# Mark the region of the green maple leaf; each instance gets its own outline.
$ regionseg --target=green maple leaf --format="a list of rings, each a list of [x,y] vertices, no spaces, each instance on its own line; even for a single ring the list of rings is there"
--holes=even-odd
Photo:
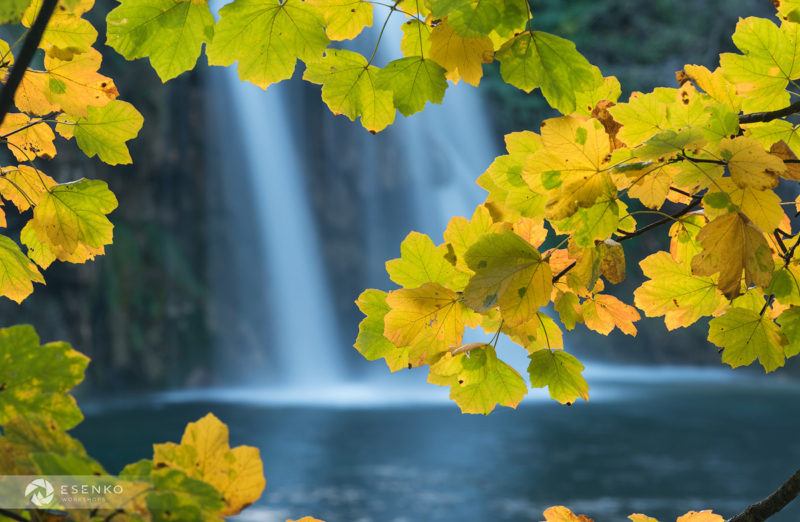
[[[748,365],[757,359],[768,373],[784,365],[785,357],[784,347],[787,343],[787,339],[772,319],[767,316],[749,309],[735,307],[727,310],[725,314],[710,321],[708,340],[717,346],[724,349],[722,353],[722,361],[735,368]]]
[[[548,387],[551,398],[563,404],[571,404],[579,397],[588,401],[588,394],[589,386],[581,374],[585,367],[573,356],[562,350],[539,350],[529,356],[530,362],[528,369],[532,387]]]
[[[785,347],[785,354],[787,358],[792,357],[800,353],[800,307],[790,307],[782,312],[777,318],[777,322],[781,325],[781,329],[787,339],[787,343]]]
[[[498,359],[494,348],[490,345],[484,345],[453,356],[451,352],[445,352],[439,360],[430,367],[429,382],[440,385],[451,385],[450,398],[456,402],[464,413],[488,414],[498,405],[515,408],[527,392],[524,380],[514,369]]]
[[[576,49],[574,43],[554,35],[538,31],[527,31],[506,42],[495,56],[501,62],[500,71],[504,80],[528,93],[539,87],[549,104],[564,114],[569,114],[575,111],[577,93],[596,88],[598,80],[591,65]]]
[[[192,2],[181,0],[125,0],[107,15],[107,44],[129,60],[149,56],[151,64],[161,79],[165,82],[194,67],[200,54],[203,44],[211,41],[214,33],[214,20],[207,3]]]
[[[406,288],[415,288],[429,282],[434,282],[446,287],[456,290],[461,290],[466,284],[469,277],[467,273],[458,271],[445,257],[448,251],[444,245],[437,247],[427,235],[411,232],[401,244],[401,258],[387,261],[386,268],[392,281]]]
[[[487,36],[494,31],[500,34],[521,29],[527,21],[527,9],[524,4],[511,0],[483,0],[476,2],[472,0],[433,0],[431,7],[434,16],[438,18],[447,17],[447,22],[461,36],[470,38]]]
[[[736,84],[738,94],[744,98],[743,107],[745,112],[774,110],[788,106],[791,96],[786,90],[789,81],[800,78],[800,57],[798,47],[798,34],[800,26],[794,23],[784,23],[780,28],[767,19],[752,17],[739,20],[733,38],[735,44],[743,54],[724,53],[720,55],[720,64],[726,77]]]
[[[74,136],[79,147],[89,158],[97,155],[101,161],[111,165],[132,163],[126,142],[136,137],[143,124],[143,117],[131,104],[118,100],[114,100],[101,107],[88,106],[88,117],[74,117],[65,115],[60,117],[56,130],[63,136],[68,139]]]
[[[366,317],[359,323],[359,333],[354,346],[366,359],[372,361],[384,358],[391,371],[407,368],[408,363],[408,350],[399,348],[393,344],[383,335],[384,329],[384,317],[391,309],[386,302],[386,292],[369,288],[361,294],[356,302],[359,309]]]
[[[214,38],[207,48],[209,64],[227,66],[238,60],[239,77],[264,89],[269,85],[292,77],[298,57],[305,62],[318,59],[329,43],[325,30],[325,21],[317,8],[300,0],[287,0],[282,3],[278,0],[236,0],[220,9],[220,19],[216,26]]]
[[[395,113],[392,91],[378,87],[378,76],[380,69],[369,64],[362,55],[350,51],[328,49],[321,60],[308,63],[303,78],[308,81],[322,85],[322,99],[335,115],[343,114],[353,121],[360,116],[362,125],[373,134],[383,129],[394,121]]]
[[[464,302],[474,310],[482,312],[499,306],[501,312],[505,321],[512,325],[518,324],[533,316],[539,308],[549,303],[552,286],[552,273],[549,265],[529,243],[513,232],[505,232],[501,234],[485,234],[466,252],[465,257],[468,266],[475,272],[464,291]]]
[[[16,417],[27,417],[35,414],[49,417],[64,429],[69,429],[82,421],[82,415],[73,398],[66,393],[83,380],[84,372],[88,362],[87,357],[75,351],[66,343],[52,343],[40,346],[38,336],[32,327],[27,325],[0,329],[0,425]]]
[[[378,72],[376,88],[392,91],[394,105],[405,116],[421,111],[428,101],[438,104],[442,102],[448,84],[445,78],[445,69],[432,60],[417,56],[395,59]]]
[[[0,6],[0,24],[8,24],[20,22],[23,13],[30,3],[30,0],[4,0]]]

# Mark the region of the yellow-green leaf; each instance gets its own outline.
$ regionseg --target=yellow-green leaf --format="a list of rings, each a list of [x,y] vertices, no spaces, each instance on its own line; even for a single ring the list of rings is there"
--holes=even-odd
[[[579,397],[588,401],[589,386],[581,374],[585,367],[573,356],[562,350],[552,350],[544,349],[532,353],[529,357],[531,362],[528,367],[532,387],[547,387],[551,398],[563,404],[571,404]]]
[[[373,5],[369,2],[362,0],[306,0],[308,4],[316,6],[324,18],[326,26],[325,30],[328,37],[332,40],[345,40],[354,38],[360,34],[364,28],[372,26],[373,20]]]
[[[404,361],[399,357],[393,357],[403,350],[390,342],[384,335],[384,317],[391,310],[386,301],[386,293],[378,290],[368,289],[361,294],[356,302],[359,309],[366,317],[359,323],[359,333],[354,346],[367,360],[373,361],[384,357],[387,364],[392,372],[406,367],[408,363],[407,355]]]
[[[378,88],[378,68],[368,64],[366,59],[360,54],[344,50],[327,49],[324,59],[308,63],[303,76],[305,80],[322,85],[322,99],[335,115],[343,114],[353,121],[360,116],[362,126],[374,134],[383,129],[394,121],[395,113],[392,91]]]
[[[405,116],[421,111],[427,102],[438,104],[442,102],[448,84],[445,78],[445,69],[432,60],[417,56],[398,59],[390,62],[378,72],[376,79],[376,88],[393,92],[393,104]]]
[[[121,4],[107,15],[107,44],[129,60],[145,57],[149,57],[150,63],[164,82],[177,76],[195,66],[203,44],[211,41],[214,33],[214,19],[206,2],[189,2],[182,0],[123,0]]]
[[[238,60],[238,71],[240,79],[251,82],[265,90],[269,85],[291,77],[298,58],[307,62],[320,58],[329,42],[324,29],[325,21],[316,7],[299,0],[236,0],[220,9],[220,18],[216,26],[213,39],[206,49],[209,64],[227,66]]]
[[[788,344],[786,337],[771,318],[767,314],[763,314],[747,309],[734,307],[727,310],[725,314],[710,321],[708,339],[718,347],[723,348],[722,361],[735,368],[748,365],[757,359],[767,372],[771,372],[784,364],[785,358],[784,345]]]
[[[462,290],[469,279],[469,275],[456,269],[451,263],[446,260],[447,250],[443,245],[437,247],[427,235],[415,232],[410,232],[401,245],[401,258],[387,261],[386,268],[392,281],[406,288],[415,288],[429,282],[437,283],[445,287],[458,291]]]
[[[127,164],[132,162],[126,142],[136,137],[143,124],[143,117],[131,104],[117,99],[101,107],[89,106],[88,111],[88,116],[76,118],[65,116],[59,118],[60,122],[56,129],[61,135],[67,138],[74,136],[79,147],[89,158],[97,155],[100,160],[110,165]]]
[[[0,295],[1,295],[20,303],[33,292],[33,282],[44,283],[46,282],[36,266],[22,252],[17,244],[8,237],[0,235]]]

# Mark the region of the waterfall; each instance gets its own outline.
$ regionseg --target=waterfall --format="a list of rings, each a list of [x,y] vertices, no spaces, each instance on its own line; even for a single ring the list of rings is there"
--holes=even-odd
[[[208,155],[216,174],[209,188],[209,203],[215,216],[210,244],[211,315],[220,345],[218,370],[229,376],[228,383],[299,388],[310,383],[330,385],[350,383],[356,376],[373,375],[381,363],[367,363],[351,347],[360,317],[352,301],[364,287],[391,288],[383,266],[386,260],[399,256],[400,241],[412,230],[426,233],[439,243],[450,216],[469,216],[486,195],[474,181],[498,153],[478,90],[462,83],[448,88],[443,105],[428,105],[423,112],[404,119],[398,112],[395,124],[373,137],[356,123],[332,115],[319,98],[319,88],[293,79],[263,91],[238,79],[235,66],[208,71],[208,110],[213,120]],[[384,63],[399,55],[399,15],[398,26],[385,35],[378,58]],[[384,366],[379,373],[389,375]]]

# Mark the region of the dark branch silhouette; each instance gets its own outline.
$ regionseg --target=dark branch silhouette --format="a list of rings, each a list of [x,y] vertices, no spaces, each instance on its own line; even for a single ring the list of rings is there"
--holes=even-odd
[[[775,491],[766,498],[749,506],[742,512],[730,518],[727,522],[762,522],[780,511],[800,494],[800,470],[798,470]]]

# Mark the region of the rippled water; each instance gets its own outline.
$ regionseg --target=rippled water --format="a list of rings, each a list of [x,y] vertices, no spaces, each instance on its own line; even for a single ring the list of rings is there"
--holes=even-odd
[[[687,510],[710,509],[727,517],[769,493],[800,466],[800,387],[770,379],[748,377],[726,371],[607,371],[600,368],[588,374],[593,387],[592,403],[565,407],[536,396],[526,401],[515,411],[503,408],[486,417],[462,415],[439,394],[423,394],[378,387],[352,387],[296,396],[263,390],[217,391],[162,395],[89,406],[86,421],[74,431],[113,473],[125,463],[152,455],[151,442],[179,440],[184,424],[212,411],[230,426],[232,443],[256,445],[261,449],[268,484],[264,497],[239,518],[269,522],[310,514],[332,522],[539,521],[546,506],[563,504],[602,521],[621,520],[631,512],[643,512],[669,522]],[[800,521],[800,503],[769,520],[779,522]]]

